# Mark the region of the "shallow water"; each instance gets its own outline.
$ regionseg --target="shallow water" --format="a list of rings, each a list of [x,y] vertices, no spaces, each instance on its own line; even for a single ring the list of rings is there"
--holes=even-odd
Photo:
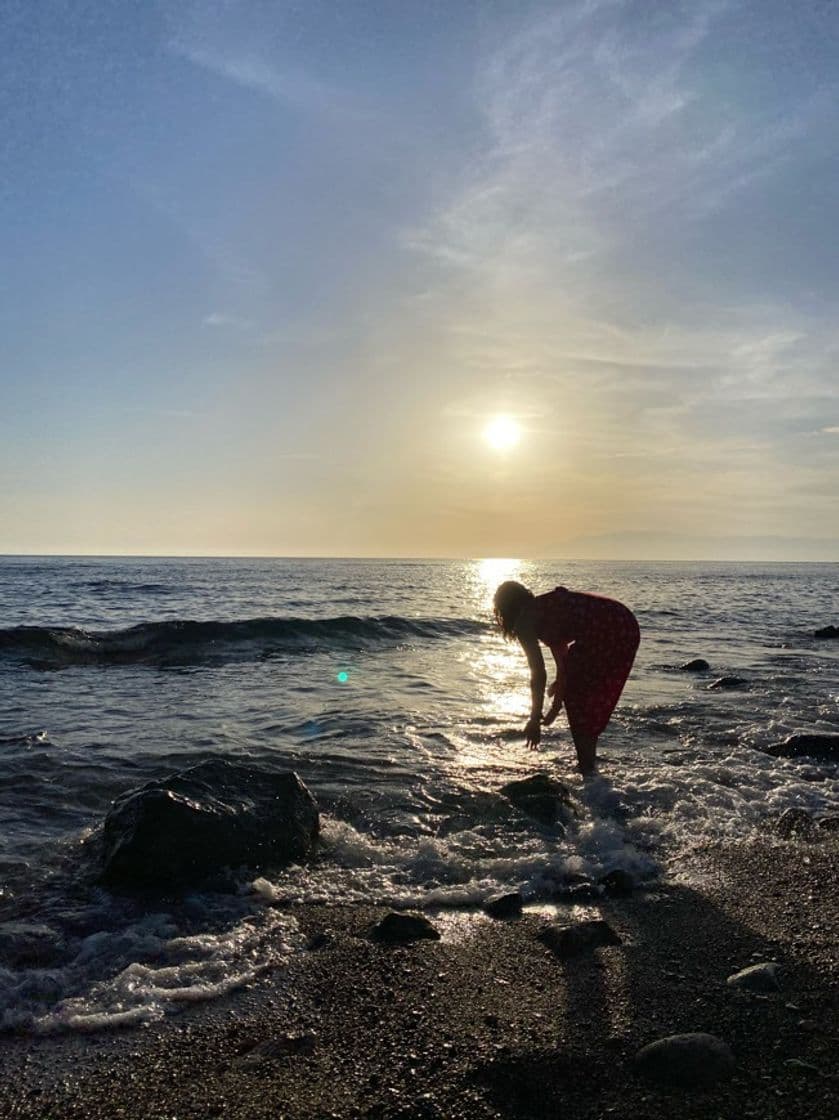
[[[500,888],[519,887],[532,899],[549,897],[569,874],[597,875],[620,866],[642,880],[689,871],[691,849],[717,837],[746,838],[793,804],[821,814],[839,810],[837,766],[810,760],[776,760],[757,749],[796,731],[839,731],[839,644],[814,640],[813,630],[839,617],[839,565],[631,564],[487,561],[349,561],[0,558],[0,876],[0,1014],[5,1025],[46,1030],[69,1025],[83,1029],[148,1019],[241,983],[300,947],[293,917],[272,908],[276,900],[378,899],[419,906],[475,903]],[[299,771],[324,810],[322,853],[312,866],[245,875],[232,891],[201,891],[168,906],[112,896],[96,885],[85,844],[118,792],[186,765],[217,756]],[[586,783],[578,780],[562,716],[537,755],[525,749],[520,734],[529,705],[526,664],[520,650],[501,641],[488,624],[491,593],[507,577],[544,591],[558,584],[617,597],[635,610],[643,632],[636,667],[601,745],[601,777]],[[580,816],[568,818],[566,835],[525,818],[496,794],[500,785],[541,765],[569,784]],[[734,691],[707,691],[708,683],[723,674],[743,677],[746,685]],[[709,675],[681,674],[678,665],[700,655],[713,666]]]

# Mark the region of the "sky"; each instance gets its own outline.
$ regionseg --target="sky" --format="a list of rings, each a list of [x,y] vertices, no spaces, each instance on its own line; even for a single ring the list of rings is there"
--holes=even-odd
[[[0,553],[839,559],[839,6],[829,1],[601,0],[328,0],[154,0],[138,5],[99,0],[0,0]],[[498,450],[483,433],[499,415],[518,427],[518,443]]]

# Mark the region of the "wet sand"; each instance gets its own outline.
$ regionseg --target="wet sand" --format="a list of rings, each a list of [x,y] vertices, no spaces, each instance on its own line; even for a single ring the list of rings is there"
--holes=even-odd
[[[688,883],[574,907],[566,905],[505,921],[460,911],[430,915],[443,939],[390,948],[368,938],[369,929],[385,911],[380,908],[312,906],[293,911],[312,943],[284,970],[265,975],[251,987],[212,1004],[196,1006],[149,1027],[87,1036],[7,1037],[0,1042],[0,1116],[40,1118],[191,1118],[216,1116],[300,1120],[343,1118],[435,1120],[579,1117],[833,1118],[839,1114],[839,836],[810,843],[771,841],[716,847],[695,854]],[[733,1077],[703,1090],[669,1089],[640,1079],[631,1066],[637,1048],[662,1036],[685,1031],[712,1032],[730,1045],[737,1063]],[[622,938],[622,944],[560,961],[536,937],[548,920],[564,922],[603,916]],[[726,976],[755,962],[778,961],[781,992],[762,996],[727,987]]]

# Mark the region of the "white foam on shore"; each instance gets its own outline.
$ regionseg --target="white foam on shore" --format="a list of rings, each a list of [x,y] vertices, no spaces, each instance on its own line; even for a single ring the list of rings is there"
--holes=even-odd
[[[323,816],[321,853],[314,862],[257,877],[226,903],[196,895],[191,928],[206,925],[222,932],[185,933],[174,913],[150,913],[119,928],[104,928],[76,941],[54,966],[0,969],[0,1027],[40,1032],[101,1030],[150,1022],[194,1002],[214,999],[248,983],[267,968],[284,964],[304,943],[293,917],[274,906],[282,902],[386,904],[406,908],[477,906],[495,892],[519,889],[531,905],[549,899],[574,875],[594,879],[619,868],[641,882],[670,877],[689,880],[692,854],[710,844],[772,834],[774,822],[787,807],[802,808],[816,817],[839,813],[839,775],[835,764],[777,759],[743,746],[715,752],[683,746],[660,751],[636,751],[606,758],[601,776],[589,780],[567,779],[578,816],[565,815],[566,832],[543,828],[515,811],[497,792],[497,783],[465,799],[461,812],[427,817],[417,835],[373,836],[342,820]],[[29,934],[33,944],[51,952],[50,930],[44,925]]]
[[[497,819],[466,822],[456,830],[439,829],[438,834],[373,838],[341,820],[323,818],[323,856],[315,866],[294,868],[277,877],[260,880],[259,890],[269,899],[302,902],[385,902],[398,907],[475,906],[497,891],[519,889],[527,901],[550,897],[570,875],[596,879],[615,869],[626,871],[638,882],[666,876],[672,867],[689,865],[691,853],[710,844],[770,834],[776,820],[787,807],[803,808],[815,817],[839,813],[839,775],[834,764],[778,759],[743,746],[716,754],[687,748],[665,752],[637,752],[608,760],[600,777],[570,783],[579,818],[567,817],[565,836],[544,828],[515,826]]]
[[[155,914],[118,931],[94,933],[81,941],[74,956],[59,967],[0,970],[0,1027],[49,1033],[61,1030],[95,1031],[150,1022],[184,1006],[216,998],[250,982],[266,969],[283,964],[303,942],[293,918],[268,908],[261,908],[223,932],[181,937],[168,915]]]

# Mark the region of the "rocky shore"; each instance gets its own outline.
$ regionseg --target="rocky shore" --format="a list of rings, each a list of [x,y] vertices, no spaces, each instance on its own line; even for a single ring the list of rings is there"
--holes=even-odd
[[[438,935],[389,920],[383,908],[312,906],[293,911],[309,943],[287,967],[214,1004],[195,1006],[152,1027],[101,1034],[3,1038],[0,1042],[0,1116],[41,1120],[134,1118],[178,1120],[212,1116],[298,1120],[434,1120],[532,1118],[782,1117],[815,1120],[839,1115],[839,836],[830,833],[817,842],[769,840],[696,852],[687,876],[646,892],[618,894],[541,909],[500,906],[501,918],[468,910],[428,914]]]

